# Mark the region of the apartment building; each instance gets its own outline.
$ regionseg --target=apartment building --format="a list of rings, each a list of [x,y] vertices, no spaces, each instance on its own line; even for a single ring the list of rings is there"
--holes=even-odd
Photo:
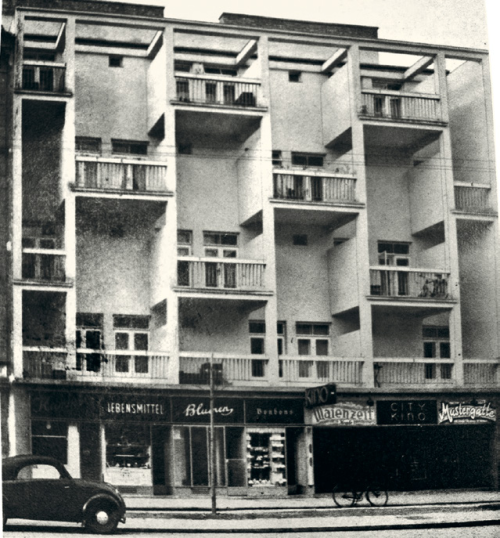
[[[75,476],[109,481],[125,492],[149,495],[209,494],[209,374],[215,383],[215,482],[220,494],[258,496],[326,493],[356,468],[364,475],[383,474],[390,489],[497,487],[500,451],[497,409],[500,399],[498,215],[487,51],[379,40],[377,28],[295,21],[224,13],[218,23],[171,20],[157,7],[83,0],[12,0],[4,3],[0,72],[1,118],[0,191],[6,211],[0,211],[1,261],[0,356],[3,456],[32,452],[57,456]]]

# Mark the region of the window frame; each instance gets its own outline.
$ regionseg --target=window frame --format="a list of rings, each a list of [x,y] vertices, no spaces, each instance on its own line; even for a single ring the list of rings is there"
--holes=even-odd
[[[295,167],[320,169],[324,168],[324,161],[327,154],[319,153],[315,153],[301,152],[291,151],[291,164]],[[310,160],[315,159],[321,159],[321,164],[311,164]],[[296,163],[297,159],[304,159],[304,162],[297,162]]]
[[[144,157],[148,157],[148,150],[149,142],[147,141],[134,140],[116,139],[111,139],[111,151],[113,155],[128,155]],[[134,149],[139,149],[140,147],[141,151],[134,151]],[[122,149],[117,149],[120,147]]]
[[[296,322],[295,330],[297,341],[297,353],[301,356],[316,356],[320,357],[329,356],[331,352],[331,323],[313,322]],[[327,351],[326,356],[324,353],[318,354],[318,342],[326,342],[327,346]],[[304,345],[308,341],[309,353],[300,353],[300,344]],[[306,332],[306,327],[310,327],[310,332]],[[321,331],[326,328],[326,333]]]

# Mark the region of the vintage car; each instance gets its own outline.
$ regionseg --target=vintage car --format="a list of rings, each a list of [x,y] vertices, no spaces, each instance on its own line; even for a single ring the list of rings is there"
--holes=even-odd
[[[115,530],[119,522],[125,522],[125,503],[118,490],[109,484],[72,478],[62,463],[52,457],[29,455],[22,455],[2,459],[3,517],[4,528],[8,518],[55,521],[81,522],[92,533],[109,533]]]

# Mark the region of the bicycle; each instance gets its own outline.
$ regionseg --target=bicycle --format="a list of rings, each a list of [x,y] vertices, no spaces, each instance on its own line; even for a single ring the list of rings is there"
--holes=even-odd
[[[362,490],[358,491],[336,485],[332,492],[332,496],[333,500],[338,507],[344,508],[353,506],[365,496],[370,505],[376,507],[381,507],[386,505],[388,501],[388,492],[384,489],[377,486],[368,486]]]

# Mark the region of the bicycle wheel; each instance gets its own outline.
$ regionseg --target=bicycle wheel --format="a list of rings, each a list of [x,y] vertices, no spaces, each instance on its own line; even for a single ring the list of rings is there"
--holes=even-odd
[[[366,495],[367,499],[372,506],[382,507],[386,505],[388,501],[388,493],[387,491],[377,487],[371,487],[367,489]]]
[[[335,486],[332,492],[332,496],[333,500],[338,507],[349,507],[354,505],[358,497],[357,492],[350,491],[346,488],[343,488],[339,486]]]

